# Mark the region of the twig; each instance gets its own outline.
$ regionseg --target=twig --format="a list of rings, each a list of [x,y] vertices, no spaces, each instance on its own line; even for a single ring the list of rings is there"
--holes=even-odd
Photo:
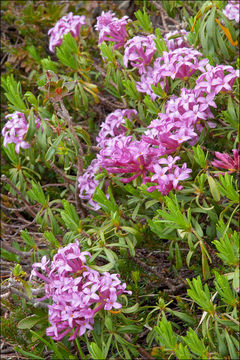
[[[42,307],[40,308],[48,309],[48,304],[41,302],[39,302],[33,299],[30,299],[27,295],[22,292],[19,291],[13,287],[11,287],[10,290],[12,293],[20,297],[21,298],[23,298],[34,305],[34,307]]]
[[[173,24],[177,25],[180,23],[174,19],[170,17],[169,16],[166,11],[161,4],[156,2],[157,1],[151,0],[150,1],[157,9],[161,11],[161,15],[162,17],[162,13],[166,16],[168,20],[172,22]]]
[[[94,66],[97,71],[105,78],[106,76],[106,72],[99,66],[95,63]],[[110,78],[109,83],[117,89],[119,88],[117,86]]]
[[[59,175],[69,184],[69,183],[71,184],[75,184],[75,181],[68,178],[63,171],[56,166],[51,160],[50,163],[51,166],[55,171]]]
[[[90,146],[86,144],[82,144],[82,147],[87,150],[91,150],[96,151],[96,152],[101,150],[101,148],[97,146]]]
[[[65,187],[65,184],[63,183],[57,183],[53,184],[47,184],[42,186],[42,188],[53,187]]]
[[[135,257],[130,256],[130,258],[138,264],[145,270],[153,273],[156,277],[160,279],[162,284],[165,286],[167,286],[171,292],[171,293],[175,293],[178,290],[184,287],[186,287],[186,285],[185,283],[177,285],[175,285],[173,284],[171,279],[167,277],[161,275],[154,269],[150,266],[146,264],[140,260]],[[168,292],[168,290],[165,291]]]
[[[127,106],[125,105],[120,104],[122,103],[113,103],[108,100],[105,98],[99,95],[98,94],[98,98],[106,105],[112,110],[113,109],[126,109]]]
[[[63,100],[59,100],[60,106],[56,103],[56,100],[52,99],[51,98],[52,103],[57,114],[62,118],[67,120],[68,126],[70,130],[75,138],[78,144],[79,149],[78,164],[78,170],[75,185],[75,197],[76,205],[77,209],[80,214],[80,215],[83,219],[85,216],[85,212],[82,206],[81,201],[79,196],[78,185],[78,179],[83,173],[83,151],[81,143],[72,123],[72,119],[67,110],[63,102]]]
[[[25,204],[26,206],[26,210],[31,216],[35,217],[36,215],[36,213],[31,209],[31,205],[24,197],[18,188],[4,175],[1,176],[1,181],[5,182],[11,186],[16,192]]]
[[[136,346],[139,352],[144,358],[144,359],[153,360],[155,359],[144,349],[138,344],[136,344]],[[131,339],[129,335],[125,334],[124,335],[125,339],[129,342],[131,343]]]
[[[5,243],[6,242],[1,242],[1,244],[2,248],[16,255],[23,257],[28,257],[32,255],[32,248],[31,250],[27,252],[21,251],[17,249],[13,248]]]

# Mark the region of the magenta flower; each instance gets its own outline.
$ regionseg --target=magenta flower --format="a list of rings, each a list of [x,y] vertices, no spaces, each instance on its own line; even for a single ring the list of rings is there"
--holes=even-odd
[[[33,269],[30,277],[36,276],[45,282],[45,296],[39,300],[52,299],[52,303],[49,307],[49,321],[51,326],[46,329],[46,334],[56,340],[60,340],[68,334],[70,335],[69,340],[74,340],[77,336],[81,336],[88,330],[93,329],[95,315],[102,309],[106,310],[119,309],[123,306],[117,300],[119,295],[123,293],[131,294],[131,292],[125,290],[127,285],[119,280],[119,274],[109,274],[107,271],[102,274],[92,269],[86,265],[86,256],[92,257],[88,252],[81,252],[79,246],[79,242],[77,241],[66,246],[57,252],[48,268],[47,266],[48,262],[45,256],[40,263],[33,264]],[[48,272],[46,276],[36,271],[39,266],[42,271]]]
[[[108,41],[115,42],[114,49],[118,49],[118,48],[123,46],[126,41],[128,37],[127,31],[126,30],[126,26],[128,23],[128,16],[125,16],[120,19],[117,18],[113,15],[115,15],[112,11],[108,11],[107,13],[102,12],[101,17],[100,15],[97,19],[97,24],[95,25],[95,29],[100,31],[99,32],[99,40],[98,44],[100,45],[103,41]]]
[[[189,33],[182,29],[183,30],[179,31],[178,30],[167,33],[164,37],[164,39],[169,50],[173,51],[174,50],[178,48],[188,47],[187,34]],[[168,38],[171,38],[173,36],[177,36],[175,35],[179,35],[179,37],[171,39]]]
[[[119,19],[113,15],[116,15],[111,10],[105,13],[104,10],[101,15],[102,16],[97,17],[97,25],[96,23],[95,28],[97,31],[101,31],[103,28],[108,26],[111,22],[116,21]]]
[[[151,169],[153,164],[156,160],[160,153],[158,149],[150,149],[150,145],[143,141],[139,141],[135,140],[132,136],[127,136],[120,135],[115,137],[113,142],[107,144],[106,148],[102,149],[98,155],[98,159],[102,167],[106,169],[108,173],[113,174],[130,174],[130,177],[125,177],[121,179],[122,182],[127,183],[131,181],[140,176],[142,176],[143,184],[149,180],[148,171]]]
[[[146,73],[146,71],[145,67],[151,62],[156,49],[155,42],[154,44],[155,35],[151,34],[152,35],[144,36],[136,36],[129,40],[127,42],[124,47],[125,47],[125,51],[123,59],[123,63],[126,68],[128,68],[128,62],[130,62],[131,66],[139,68],[138,69],[140,74]]]
[[[218,65],[214,67],[208,64],[206,67],[207,71],[200,75],[196,81],[196,85],[194,89],[196,96],[212,95],[216,95],[220,92],[227,92],[231,91],[234,83],[237,77],[239,77],[239,70],[235,70],[232,66],[224,65]]]
[[[126,130],[125,126],[124,128],[125,117],[132,121],[133,118],[137,116],[137,111],[132,109],[127,109],[123,110],[117,109],[106,117],[105,121],[100,125],[101,129],[96,139],[98,146],[104,147],[110,139],[121,134],[125,134]]]
[[[191,169],[187,168],[187,166],[185,162],[182,167],[183,168],[175,167],[175,168],[173,173],[169,175],[169,178],[172,182],[173,188],[176,189],[178,187],[180,189],[178,186],[178,182],[185,179],[189,178],[189,174],[193,171]]]
[[[157,189],[162,195],[166,195],[173,189],[181,190],[183,186],[178,185],[179,181],[187,179],[192,171],[191,169],[187,168],[186,163],[183,164],[182,168],[180,168],[174,163],[180,158],[178,157],[173,158],[169,155],[168,159],[160,159],[158,163],[153,166],[155,174],[151,178],[151,182],[158,184],[154,185],[148,188],[147,191],[151,192]],[[168,165],[164,167],[159,166],[160,162],[162,164]]]
[[[239,0],[234,0],[232,1],[228,1],[228,3],[223,11],[223,14],[230,20],[235,20],[238,24],[239,22],[240,4]]]
[[[54,52],[55,47],[60,46],[62,42],[63,39],[63,35],[66,34],[70,32],[73,37],[76,38],[79,36],[82,25],[85,25],[85,17],[84,15],[80,16],[73,15],[72,11],[68,15],[64,16],[59,20],[57,22],[53,28],[52,28],[48,31],[48,35],[50,35],[49,48],[51,52]]]
[[[95,175],[98,173],[100,165],[97,159],[93,159],[91,163],[88,168],[83,175],[78,178],[78,184],[79,182],[78,188],[80,189],[79,192],[79,196],[81,199],[88,200],[90,205],[96,210],[100,208],[98,204],[92,200],[92,197],[96,189],[99,184],[99,180],[95,180]]]
[[[170,77],[173,79],[182,79],[187,80],[191,76],[198,70],[202,72],[206,71],[205,67],[208,63],[208,59],[204,59],[200,60],[198,59],[202,54],[193,48],[178,48],[172,51],[168,52],[164,51],[162,57],[157,58],[154,62],[153,67],[148,66],[146,69],[146,73],[142,74],[140,82],[136,82],[137,91],[149,94],[152,100],[154,100],[158,97],[153,91],[151,85],[157,86],[159,83],[163,90],[168,91],[168,87],[167,78]]]
[[[4,118],[9,119],[5,125],[2,130],[2,134],[4,138],[3,141],[3,145],[6,147],[8,143],[12,143],[16,144],[15,146],[15,150],[18,154],[20,150],[20,148],[26,149],[30,147],[30,144],[24,140],[25,137],[27,133],[29,126],[29,124],[26,119],[24,114],[18,111],[12,114],[9,114]],[[40,126],[40,122],[41,123],[40,119],[35,116],[34,116],[37,130]]]
[[[215,152],[215,156],[220,160],[214,160],[212,163],[213,166],[219,168],[227,169],[228,171],[228,173],[232,173],[236,171],[240,171],[240,165],[239,154],[237,149],[234,149],[233,152],[233,157],[232,157],[226,153]]]

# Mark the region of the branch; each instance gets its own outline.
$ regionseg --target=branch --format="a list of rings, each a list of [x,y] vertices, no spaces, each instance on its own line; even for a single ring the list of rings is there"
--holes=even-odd
[[[79,156],[77,157],[78,161],[78,168],[76,180],[75,185],[75,197],[76,205],[77,209],[80,214],[81,218],[85,218],[85,211],[83,207],[82,206],[81,201],[79,196],[78,185],[78,179],[83,173],[83,157],[84,153],[83,152],[82,145],[76,132],[72,123],[72,118],[68,112],[64,104],[62,98],[60,101],[59,99],[60,107],[56,102],[56,100],[52,99],[51,100],[53,105],[56,112],[61,118],[66,119],[69,128],[77,142],[79,149]]]
[[[32,255],[32,248],[31,250],[27,252],[21,251],[17,249],[13,248],[5,243],[6,242],[1,242],[1,244],[2,248],[16,255],[23,257],[28,257]]]
[[[75,181],[68,178],[64,172],[60,169],[51,161],[49,162],[51,166],[55,171],[59,175],[69,184],[75,184]]]
[[[139,352],[144,358],[145,359],[152,360],[156,359],[154,358],[144,349],[138,344],[136,344],[136,346]],[[124,335],[125,339],[130,343],[132,343],[132,341],[129,335],[125,334]]]
[[[31,205],[24,197],[18,188],[4,175],[1,176],[1,181],[5,182],[11,186],[16,192],[22,200],[26,206],[26,210],[28,213],[30,215],[34,217],[36,216],[36,213],[31,209]]]
[[[46,309],[48,309],[48,304],[41,302],[39,302],[33,299],[30,299],[27,295],[22,292],[19,291],[13,287],[11,287],[10,290],[12,293],[20,297],[21,298],[23,298],[29,302],[33,304],[34,307],[40,307]]]

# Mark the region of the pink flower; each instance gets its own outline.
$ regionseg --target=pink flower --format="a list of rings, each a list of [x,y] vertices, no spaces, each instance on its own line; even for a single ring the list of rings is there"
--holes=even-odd
[[[228,173],[232,173],[236,171],[240,171],[240,165],[239,154],[237,149],[234,149],[233,152],[233,157],[232,157],[226,153],[215,152],[215,156],[220,160],[214,160],[212,163],[213,166],[219,168],[221,168],[229,170]]]
[[[155,36],[156,35],[150,34],[152,35],[144,36],[136,36],[129,40],[127,42],[124,47],[125,47],[125,51],[123,59],[123,63],[125,67],[128,67],[128,62],[130,62],[131,66],[139,68],[138,69],[140,74],[146,73],[146,69],[145,68],[151,61],[156,50],[156,47],[154,42]]]
[[[109,274],[107,271],[102,274],[90,268],[86,264],[86,256],[92,256],[87,252],[81,252],[79,246],[79,242],[77,241],[58,250],[58,252],[54,257],[49,269],[45,267],[48,262],[45,255],[41,262],[33,264],[33,269],[30,277],[37,276],[45,282],[45,296],[38,301],[52,298],[52,303],[49,307],[49,321],[51,326],[46,329],[46,334],[56,340],[60,340],[68,334],[70,334],[69,340],[73,340],[78,336],[82,336],[88,330],[92,330],[95,316],[100,309],[110,310],[113,308],[119,309],[123,306],[117,302],[117,298],[120,294],[125,293],[131,294],[131,292],[125,290],[127,285],[119,280],[119,274]],[[47,271],[47,276],[40,274],[34,270],[38,267]]]
[[[98,159],[102,167],[106,169],[108,173],[113,174],[130,174],[130,177],[125,177],[121,179],[122,182],[127,183],[131,181],[140,176],[141,176],[144,184],[148,179],[148,172],[152,165],[156,160],[158,155],[160,155],[158,149],[150,149],[150,145],[143,141],[138,141],[134,139],[130,136],[127,137],[122,135],[116,136],[113,142],[107,144],[105,148],[101,150],[99,156],[98,154]]]
[[[118,309],[122,307],[122,305],[115,300],[117,300],[117,296],[115,292],[110,292],[110,296],[105,303],[104,310],[111,310],[113,308]]]
[[[108,26],[111,22],[116,21],[119,19],[113,15],[116,15],[111,10],[105,13],[104,10],[101,15],[102,16],[97,17],[97,24],[95,25],[95,29],[99,31],[101,31],[103,28]]]
[[[206,71],[205,67],[208,63],[208,59],[204,59],[200,60],[198,58],[203,55],[195,49],[184,47],[186,48],[178,48],[172,51],[168,52],[164,51],[162,57],[157,58],[154,62],[153,67],[146,67],[146,73],[142,74],[140,82],[137,82],[136,86],[138,91],[149,94],[152,100],[155,100],[158,96],[152,91],[151,85],[158,86],[156,85],[160,84],[161,88],[168,92],[167,76],[173,79],[182,79],[187,80],[191,76],[198,70],[202,72]]]
[[[234,0],[232,1],[228,1],[228,3],[223,11],[223,14],[230,20],[235,20],[238,24],[239,22],[240,4],[239,0]]]
[[[214,96],[221,92],[226,92],[231,91],[236,78],[239,77],[239,70],[235,70],[232,66],[224,65],[218,65],[214,67],[208,64],[206,67],[207,71],[200,75],[196,81],[196,85],[194,91],[196,95],[201,97],[205,95],[209,95]]]
[[[79,36],[81,28],[85,23],[85,17],[84,15],[80,16],[73,15],[71,11],[68,15],[64,16],[59,20],[57,22],[54,27],[49,30],[48,33],[50,36],[49,48],[51,52],[54,52],[55,47],[60,46],[61,44],[63,39],[63,35],[66,34],[70,32],[73,37],[76,38]]]
[[[174,190],[175,188],[176,190],[179,181],[184,180],[188,178],[189,178],[189,173],[193,172],[192,171],[191,169],[187,168],[187,166],[185,162],[182,167],[182,168],[177,167],[175,168],[173,173],[169,175],[169,178],[172,182]]]
[[[126,26],[128,23],[128,16],[125,16],[120,19],[118,19],[114,16],[115,14],[110,11],[106,13],[102,12],[101,17],[100,15],[97,19],[97,24],[95,25],[95,29],[100,31],[99,34],[99,40],[98,44],[100,45],[103,41],[108,41],[115,42],[114,49],[118,49],[119,47],[123,46],[126,41],[128,37],[127,31],[126,30]]]
[[[180,168],[174,164],[179,157],[171,158],[173,157],[168,157],[168,159],[160,159],[158,163],[166,164],[168,166],[162,167],[158,164],[156,164],[153,166],[155,174],[151,177],[151,181],[158,184],[151,186],[146,190],[150,192],[157,190],[163,195],[167,195],[172,189],[182,190],[182,186],[178,185],[179,181],[187,179],[192,170],[186,167],[186,163],[183,164],[182,168]]]
[[[178,48],[188,47],[187,34],[189,33],[182,29],[183,30],[179,31],[178,30],[167,33],[164,37],[164,39],[169,50],[174,50]],[[168,38],[170,38],[177,35],[179,35],[179,37],[171,39]]]
[[[16,144],[15,146],[15,150],[18,154],[21,148],[26,149],[30,147],[30,144],[24,140],[25,137],[27,133],[29,126],[29,124],[26,119],[24,113],[19,112],[17,111],[12,114],[8,114],[5,119],[9,119],[5,125],[2,130],[2,134],[4,138],[3,140],[3,144],[6,148],[8,143],[12,143]],[[40,126],[41,120],[34,115],[36,126],[37,130]]]
[[[111,137],[112,138],[121,134],[125,134],[126,130],[127,130],[124,125],[125,121],[124,117],[128,118],[131,122],[137,115],[137,111],[132,109],[128,109],[122,110],[118,109],[108,115],[105,120],[101,125],[101,129],[96,139],[98,146],[105,147],[105,146]]]
[[[78,178],[79,196],[80,198],[86,200],[84,199],[89,200],[89,204],[96,210],[100,208],[98,204],[92,200],[92,197],[99,183],[99,181],[95,179],[95,175],[98,173],[100,165],[97,159],[93,159],[91,163],[88,168],[83,175]]]

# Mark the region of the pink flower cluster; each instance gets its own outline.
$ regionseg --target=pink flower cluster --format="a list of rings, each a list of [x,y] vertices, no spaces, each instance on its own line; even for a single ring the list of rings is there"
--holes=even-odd
[[[223,11],[223,14],[230,20],[234,20],[238,23],[239,23],[240,5],[240,1],[238,0],[234,0],[232,1],[228,1],[228,3]]]
[[[164,51],[163,56],[158,58],[154,61],[153,68],[149,67],[147,69],[147,73],[142,75],[140,82],[137,82],[137,87],[138,91],[149,94],[152,100],[155,100],[157,96],[153,91],[151,85],[157,86],[158,82],[161,87],[167,91],[166,77],[170,77],[173,79],[182,79],[187,80],[191,76],[198,70],[202,72],[206,72],[205,67],[208,63],[208,59],[197,60],[199,59],[197,58],[203,55],[195,49],[185,47],[173,50],[168,52]]]
[[[124,121],[125,123],[124,117],[131,121],[133,118],[137,116],[137,111],[132,109],[127,109],[123,110],[117,109],[117,110],[108,115],[105,120],[101,125],[101,129],[96,139],[98,146],[104,147],[104,146],[109,140],[109,139],[121,134],[123,134],[126,132],[126,128],[124,126]]]
[[[106,12],[105,14],[104,10],[101,15],[97,19],[97,24],[95,25],[95,29],[99,31],[99,40],[98,44],[100,45],[103,41],[108,41],[115,42],[114,49],[118,49],[118,48],[123,46],[126,41],[128,37],[127,31],[126,30],[126,26],[128,23],[128,16],[125,16],[120,19],[119,19],[114,16],[116,14],[111,11]]]
[[[181,168],[175,165],[175,162],[181,158],[179,156],[173,157],[168,155],[168,158],[162,158],[158,160],[158,164],[153,165],[154,170],[154,174],[151,178],[151,181],[157,183],[157,185],[150,186],[147,190],[150,192],[157,190],[163,195],[167,195],[172,189],[181,190],[183,187],[179,185],[179,181],[187,179],[192,171],[187,166],[185,162]],[[161,165],[167,165],[165,166],[159,166]]]
[[[209,64],[206,67],[206,72],[199,76],[196,81],[195,92],[197,96],[201,96],[206,95],[214,96],[221,92],[226,92],[231,91],[233,86],[234,82],[239,75],[239,70],[235,70],[232,66],[228,65],[218,65],[214,67]]]
[[[185,97],[185,101],[180,96],[181,102],[176,97],[176,106],[173,110],[175,103],[172,98],[168,104],[169,111],[164,114],[159,114],[160,118],[152,121],[147,130],[138,141],[134,136],[126,136],[126,130],[123,125],[125,115],[129,119],[133,116],[137,116],[137,112],[131,109],[121,110],[117,110],[109,115],[104,123],[97,139],[101,150],[94,161],[95,169],[91,165],[84,175],[79,178],[80,197],[84,199],[88,199],[90,204],[96,209],[98,205],[92,201],[92,196],[98,183],[94,180],[94,174],[104,168],[110,174],[121,174],[121,182],[128,183],[141,176],[143,184],[151,182],[157,184],[150,188],[149,192],[157,188],[164,195],[173,189],[180,190],[182,187],[177,183],[189,177],[191,170],[187,168],[185,163],[181,168],[173,164],[180,157],[175,157],[173,163],[171,163],[171,155],[167,160],[163,157],[176,151],[182,142],[197,139],[198,135],[195,131],[194,125],[199,118],[206,118],[206,113],[211,110],[205,108],[203,114],[199,113],[195,114],[195,97],[185,89],[181,96]],[[166,163],[170,166],[164,167],[163,171],[168,173],[163,178],[161,175],[155,176],[160,170],[159,166]],[[185,102],[188,96],[188,107]]]
[[[188,32],[184,30],[181,30],[180,32],[178,30],[167,33],[164,37],[164,39],[169,50],[172,51],[178,48],[188,47],[188,45],[187,37]],[[177,35],[179,35],[179,37],[171,39],[168,38],[170,38]]]
[[[8,114],[6,117],[8,120],[2,130],[2,134],[4,138],[3,143],[4,146],[6,147],[8,143],[12,143],[16,144],[15,146],[15,150],[18,154],[21,148],[26,149],[30,147],[30,144],[24,140],[25,137],[27,133],[29,126],[29,124],[26,119],[24,113],[22,113],[17,111],[12,114]],[[34,116],[37,130],[40,126],[40,122],[41,123],[40,119],[35,116]]]
[[[97,145],[103,148],[106,148],[108,143],[110,148],[114,140],[118,135],[125,134],[126,130],[124,126],[125,118],[131,121],[137,115],[137,111],[132,109],[128,109],[122,110],[118,109],[107,116],[105,120],[101,125],[101,129],[96,139],[97,141]],[[88,168],[83,175],[78,178],[79,188],[79,197],[84,200],[89,200],[89,204],[97,211],[100,207],[96,202],[91,199],[96,189],[99,184],[99,180],[95,180],[95,176],[100,170],[102,164],[98,159],[94,159]],[[106,196],[108,197],[108,193]]]
[[[87,329],[92,330],[94,322],[94,316],[102,309],[106,310],[119,309],[123,306],[118,301],[118,296],[123,293],[131,294],[131,291],[126,291],[126,285],[119,280],[119,274],[112,274],[105,272],[101,274],[97,271],[92,269],[86,265],[86,256],[91,257],[90,253],[85,251],[81,253],[79,243],[80,242],[76,241],[58,250],[50,264],[45,255],[40,262],[33,264],[30,281],[34,275],[45,282],[45,296],[39,300],[52,299],[52,304],[48,305],[49,309],[49,321],[51,326],[47,328],[46,334],[56,340],[60,340],[65,336],[70,333],[69,340],[73,340],[78,336],[82,336]]]
[[[213,166],[219,168],[227,169],[228,171],[228,173],[232,173],[236,171],[240,172],[240,164],[239,153],[237,149],[234,149],[233,152],[233,157],[232,157],[226,153],[215,152],[215,156],[220,160],[214,160],[212,163]]]
[[[131,66],[138,68],[140,74],[142,74],[146,72],[145,66],[149,64],[152,60],[154,54],[156,50],[155,41],[154,43],[155,35],[151,34],[152,35],[144,36],[136,36],[129,40],[127,42],[124,47],[125,47],[125,51],[123,59],[123,63],[126,68],[128,68],[128,62],[130,62]]]
[[[80,16],[73,15],[72,11],[68,15],[64,16],[59,20],[57,22],[54,27],[49,30],[48,33],[50,36],[49,48],[51,52],[54,52],[55,47],[60,46],[62,42],[63,38],[63,35],[69,33],[69,31],[74,38],[75,38],[79,36],[81,28],[81,26],[85,24],[85,17],[84,15]]]
[[[175,162],[181,158],[172,156],[185,141],[192,145],[198,141],[199,135],[206,124],[211,128],[217,125],[208,120],[214,117],[210,107],[217,108],[214,97],[220,92],[226,92],[232,89],[235,79],[239,76],[239,72],[232,67],[223,65],[211,66],[208,59],[201,59],[202,53],[192,48],[188,48],[181,36],[178,40],[167,40],[176,33],[169,33],[166,37],[170,51],[164,51],[162,55],[153,62],[153,66],[150,66],[156,49],[154,41],[154,35],[144,36],[137,36],[126,42],[123,61],[126,68],[130,64],[138,69],[142,79],[136,84],[138,91],[149,94],[153,101],[159,96],[153,92],[152,86],[159,86],[167,92],[169,87],[169,78],[188,80],[197,70],[201,73],[196,82],[196,86],[192,89],[182,88],[179,96],[173,95],[166,103],[164,113],[159,113],[157,118],[152,121],[145,132],[139,138],[135,135],[128,136],[124,123],[124,117],[132,121],[137,115],[137,111],[129,109],[116,111],[108,115],[100,130],[97,140],[98,146],[102,147],[97,157],[96,162],[98,171],[105,169],[109,175],[120,174],[122,183],[128,183],[140,177],[143,184],[152,183],[147,190],[150,192],[156,189],[164,195],[168,194],[172,189],[181,190],[182,186],[178,183],[188,178],[191,171],[185,163],[180,167]],[[112,23],[119,20],[114,17],[111,11],[98,18],[97,29],[101,31]],[[88,172],[80,180],[85,179],[84,185],[80,184],[79,187],[85,191],[90,201],[93,192],[89,190],[94,176]],[[183,37],[188,33],[182,30]],[[80,191],[80,196],[86,194]],[[92,188],[96,189],[96,183]]]
[[[145,183],[150,181],[149,173],[152,169],[153,164],[162,153],[158,149],[150,148],[150,145],[143,141],[136,140],[131,136],[119,135],[114,138],[106,144],[106,145],[100,152],[97,156],[99,162],[101,166],[107,170],[111,174],[133,174],[132,176],[120,179],[122,182],[127,183],[133,180],[139,176],[142,176],[142,182]]]
[[[78,188],[80,189],[79,194],[80,199],[88,200],[90,205],[96,210],[100,208],[98,204],[94,201],[93,202],[92,197],[96,189],[99,184],[99,180],[95,180],[95,175],[99,170],[99,163],[97,159],[93,159],[91,163],[88,168],[83,175],[78,178],[78,184],[79,182]]]

